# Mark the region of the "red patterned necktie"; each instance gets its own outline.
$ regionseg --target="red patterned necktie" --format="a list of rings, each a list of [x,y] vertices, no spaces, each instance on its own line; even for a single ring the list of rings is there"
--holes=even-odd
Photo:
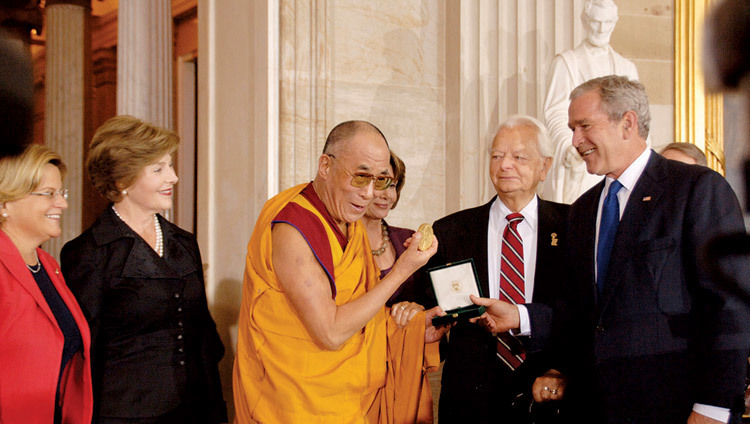
[[[522,239],[517,229],[518,224],[525,218],[519,213],[513,213],[506,217],[508,224],[503,233],[501,253],[501,271],[499,299],[514,304],[525,304],[523,244]],[[515,370],[525,359],[525,350],[520,342],[508,332],[497,334],[497,355],[511,370]]]

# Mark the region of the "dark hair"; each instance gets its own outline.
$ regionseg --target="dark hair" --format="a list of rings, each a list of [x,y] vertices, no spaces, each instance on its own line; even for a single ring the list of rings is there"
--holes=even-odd
[[[390,165],[392,166],[394,173],[394,177],[395,187],[397,195],[396,199],[392,205],[391,204],[391,209],[395,208],[398,203],[400,199],[400,194],[403,187],[405,183],[406,173],[405,163],[390,149]]]

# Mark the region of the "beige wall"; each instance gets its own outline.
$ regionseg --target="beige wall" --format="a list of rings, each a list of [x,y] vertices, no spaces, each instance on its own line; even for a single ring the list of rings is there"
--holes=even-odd
[[[398,208],[388,218],[393,225],[413,227],[451,212],[485,202],[495,193],[486,176],[488,141],[500,121],[509,114],[520,113],[540,116],[549,64],[555,54],[576,46],[583,39],[580,16],[584,0],[540,0],[514,1],[452,0],[441,2],[427,0],[363,2],[351,0],[305,2],[282,0],[280,15],[280,104],[279,173],[280,189],[313,179],[325,136],[334,125],[348,119],[367,119],[383,130],[393,149],[407,164],[407,182]],[[673,0],[618,1],[620,19],[612,38],[613,48],[635,63],[652,101],[652,139],[656,148],[673,140]]]
[[[395,225],[418,226],[422,220],[433,220],[443,213],[444,171],[444,44],[443,40],[444,16],[442,2],[389,0],[375,2],[343,1],[317,2],[318,8],[313,9],[308,2],[285,1],[281,1],[280,139],[280,180],[282,189],[314,178],[326,134],[339,122],[355,119],[367,120],[378,126],[388,139],[391,148],[407,162],[407,182],[402,194],[402,205],[393,212],[390,219]]]
[[[612,46],[623,55],[634,62],[638,70],[640,79],[646,87],[650,102],[653,122],[651,134],[652,146],[657,149],[672,142],[685,140],[674,140],[674,0],[616,0],[620,17],[611,41]]]

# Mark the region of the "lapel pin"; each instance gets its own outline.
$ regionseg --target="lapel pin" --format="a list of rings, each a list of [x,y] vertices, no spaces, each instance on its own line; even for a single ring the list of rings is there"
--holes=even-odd
[[[55,274],[58,275],[59,275],[60,272],[59,269],[55,269]]]
[[[558,244],[557,233],[551,233],[551,246],[557,246]]]
[[[645,198],[644,196],[642,200],[645,201],[643,202],[650,201],[652,199],[651,196],[646,196]]]

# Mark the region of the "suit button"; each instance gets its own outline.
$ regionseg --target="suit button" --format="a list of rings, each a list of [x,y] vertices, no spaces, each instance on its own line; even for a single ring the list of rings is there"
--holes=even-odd
[[[175,293],[174,296],[176,298],[180,298],[180,294],[179,293]]]
[[[181,347],[177,350],[181,353],[185,352],[183,351],[185,350]]]
[[[177,336],[178,341],[179,340],[182,340],[183,338],[183,337],[181,334]]]
[[[185,364],[185,361],[183,360],[182,360],[178,363],[182,366],[186,365]]]
[[[600,325],[596,327],[596,332],[601,333],[603,333],[605,330],[606,329],[602,326]]]

